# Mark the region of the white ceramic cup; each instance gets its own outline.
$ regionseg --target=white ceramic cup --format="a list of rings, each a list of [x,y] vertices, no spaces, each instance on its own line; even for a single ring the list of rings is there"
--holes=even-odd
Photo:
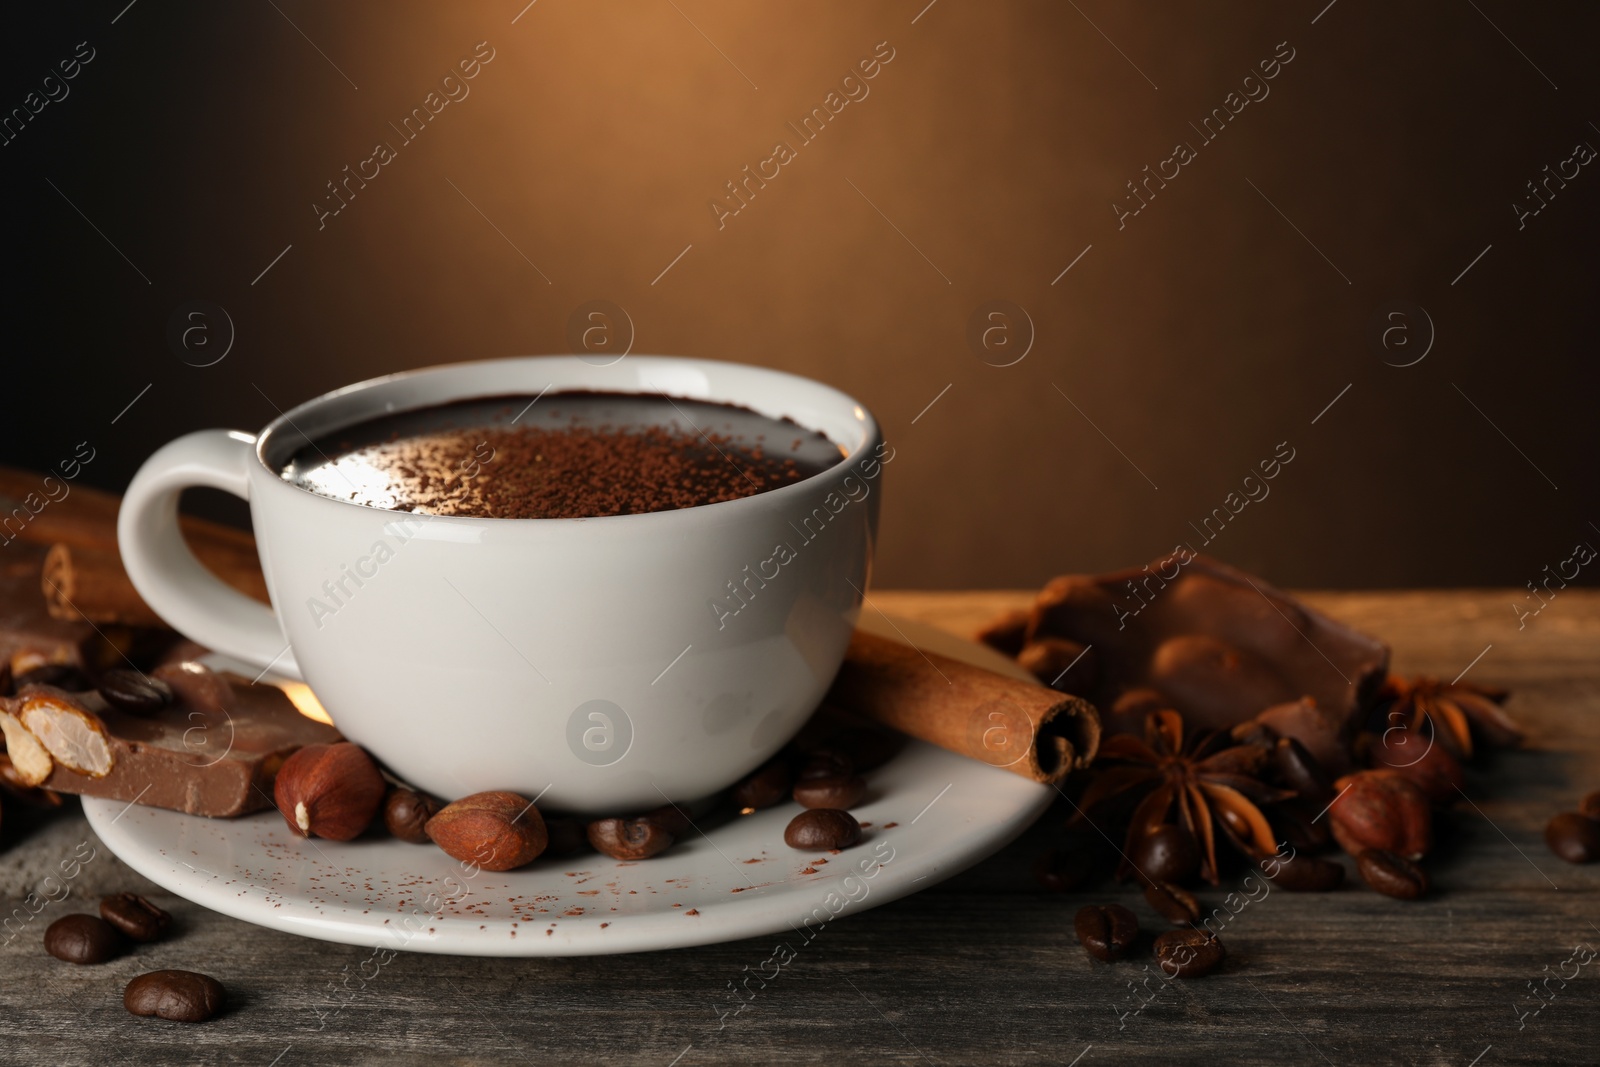
[[[413,784],[447,800],[491,788],[517,791],[560,810],[616,814],[709,795],[756,768],[793,736],[820,700],[842,661],[870,576],[883,464],[891,458],[874,418],[854,399],[819,383],[777,371],[715,361],[631,356],[604,368],[573,357],[531,357],[446,365],[366,381],[323,395],[281,415],[256,436],[221,429],[191,433],[164,446],[144,463],[127,491],[118,522],[120,552],[133,583],[150,606],[179,632],[210,648],[308,682],[343,733]],[[318,495],[282,479],[282,466],[305,443],[375,416],[474,397],[546,392],[593,390],[653,393],[741,405],[825,434],[845,455],[838,465],[798,482],[750,497],[682,510],[584,519],[517,519],[419,515],[378,509]],[[232,590],[199,565],[177,531],[178,493],[190,486],[214,486],[248,499],[272,610]]]

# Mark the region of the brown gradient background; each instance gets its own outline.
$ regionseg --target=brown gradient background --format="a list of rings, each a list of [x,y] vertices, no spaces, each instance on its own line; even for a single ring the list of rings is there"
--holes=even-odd
[[[217,425],[255,429],[289,406],[349,381],[437,362],[567,350],[567,318],[586,300],[609,299],[629,312],[636,351],[748,361],[817,377],[856,395],[878,415],[898,456],[887,472],[877,584],[906,587],[1028,586],[1059,572],[1133,565],[1175,545],[1283,440],[1297,457],[1208,549],[1289,586],[1523,585],[1585,538],[1598,542],[1593,316],[1600,166],[1588,166],[1519,232],[1511,203],[1582,140],[1600,148],[1592,5],[1290,3],[1121,5],[908,0],[883,4],[537,0],[479,4],[112,4],[11,14],[0,106],[12,108],[82,39],[98,54],[0,156],[8,191],[7,408],[0,461],[44,468],[87,437],[99,452],[84,478],[120,490],[148,452],[182,431]],[[193,298],[226,307],[238,334],[228,358],[203,370],[185,365],[165,340],[172,309]],[[1025,360],[1004,369],[982,363],[965,339],[974,309],[997,298],[1026,307],[1038,335]],[[1425,306],[1438,340],[1417,366],[1387,367],[1368,342],[1370,318],[1394,298]],[[815,142],[801,147],[788,129],[883,40],[896,56]],[[390,129],[482,40],[497,56],[411,145]],[[1285,40],[1296,57],[1214,142],[1202,147],[1192,128]],[[799,156],[720,232],[707,203],[784,138]],[[1200,155],[1120,232],[1109,204],[1181,139]],[[383,139],[399,156],[320,232],[311,204]],[[149,382],[152,390],[113,425],[110,420]]]

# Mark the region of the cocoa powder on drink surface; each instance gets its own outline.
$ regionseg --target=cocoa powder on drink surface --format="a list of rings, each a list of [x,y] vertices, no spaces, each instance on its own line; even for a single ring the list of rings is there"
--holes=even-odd
[[[380,417],[302,449],[283,470],[285,478],[323,495],[389,510],[427,514],[514,518],[584,518],[666,511],[739,499],[797,482],[839,462],[842,453],[821,434],[738,407],[648,395],[556,394],[534,407],[532,398],[504,397]]]

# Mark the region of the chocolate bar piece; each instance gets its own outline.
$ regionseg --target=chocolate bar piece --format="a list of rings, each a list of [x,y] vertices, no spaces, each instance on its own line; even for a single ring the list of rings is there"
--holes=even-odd
[[[51,754],[54,765],[43,787],[61,792],[114,799],[207,816],[232,817],[271,807],[274,777],[285,758],[304,745],[341,741],[334,727],[304,716],[281,689],[222,673],[227,683],[228,699],[201,704],[184,698],[148,716],[131,715],[108,705],[96,692],[70,693],[47,686],[26,686],[4,703],[12,731],[19,724]]]
[[[1148,709],[1173,707],[1197,727],[1228,729],[1275,706],[1310,698],[1312,715],[1298,715],[1307,742],[1345,736],[1387,675],[1389,647],[1330,618],[1264,582],[1210,558],[1183,549],[1143,567],[1099,576],[1066,576],[1053,580],[1040,592],[1030,615],[1026,637],[1029,645],[1051,637],[1092,646],[1100,671],[1088,697],[1102,712],[1108,732],[1140,731]]]

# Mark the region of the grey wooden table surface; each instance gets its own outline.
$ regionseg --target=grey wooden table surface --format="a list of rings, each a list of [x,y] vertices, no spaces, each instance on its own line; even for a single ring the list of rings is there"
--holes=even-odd
[[[1237,912],[1222,934],[1230,954],[1224,970],[1197,982],[1148,981],[1147,958],[1106,965],[1089,961],[1072,936],[1072,913],[1085,902],[1123,901],[1156,925],[1133,889],[1111,883],[1079,893],[1049,896],[1034,885],[1029,867],[1065,819],[1059,804],[1022,838],[974,869],[914,896],[832,923],[739,1015],[719,1028],[716,1008],[727,986],[772,954],[775,936],[680,951],[567,959],[503,960],[400,954],[326,1020],[334,989],[370,952],[253,927],[162,893],[113,858],[74,809],[22,835],[9,827],[0,861],[0,910],[11,915],[44,876],[88,842],[99,854],[71,884],[71,895],[0,937],[0,1063],[400,1064],[575,1061],[651,1064],[901,1062],[1307,1064],[1503,1065],[1600,1063],[1600,958],[1578,967],[1573,948],[1600,949],[1600,867],[1571,867],[1554,858],[1541,840],[1544,823],[1600,781],[1600,593],[1566,590],[1519,631],[1511,590],[1313,595],[1311,602],[1393,643],[1397,671],[1453,677],[1471,663],[1471,678],[1512,687],[1511,709],[1529,731],[1528,745],[1473,773],[1453,834],[1431,863],[1437,890],[1421,903],[1393,902],[1354,883],[1331,895],[1272,892]],[[176,916],[175,936],[104,966],[75,968],[46,956],[40,942],[49,921],[123,888],[143,891]],[[121,1006],[121,990],[131,976],[160,966],[200,970],[220,977],[231,993],[226,1015],[199,1027],[131,1017]],[[1026,602],[1026,593],[876,593],[875,607],[966,633],[1001,608]],[[1237,885],[1199,894],[1210,907]]]

